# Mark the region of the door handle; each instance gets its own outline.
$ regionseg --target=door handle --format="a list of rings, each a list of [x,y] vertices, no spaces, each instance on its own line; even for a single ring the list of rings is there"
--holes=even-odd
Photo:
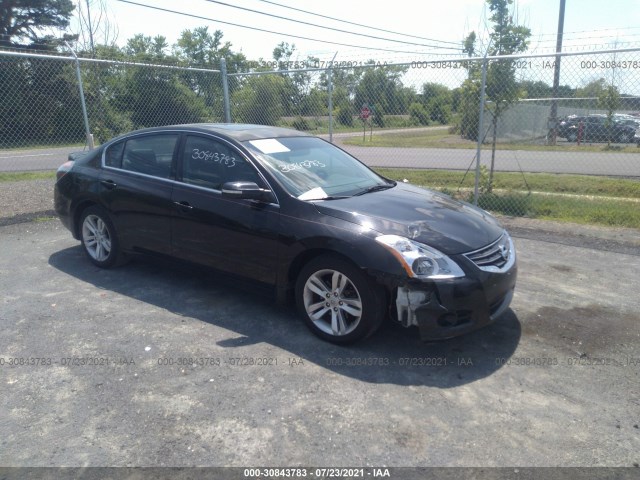
[[[192,207],[187,201],[183,201],[179,202],[177,200],[174,204],[183,209],[193,209],[193,205]]]
[[[100,183],[104,186],[109,189],[114,189],[117,185],[116,183],[111,180],[102,180]]]

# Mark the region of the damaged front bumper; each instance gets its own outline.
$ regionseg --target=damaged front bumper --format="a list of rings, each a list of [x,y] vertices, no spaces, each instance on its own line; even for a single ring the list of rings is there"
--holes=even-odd
[[[422,340],[437,340],[449,338],[464,334],[489,324],[502,315],[508,308],[513,297],[517,274],[515,263],[508,271],[501,273],[483,273],[477,278],[466,277],[432,282],[412,281],[396,287],[395,308],[398,320],[404,327],[417,326]]]

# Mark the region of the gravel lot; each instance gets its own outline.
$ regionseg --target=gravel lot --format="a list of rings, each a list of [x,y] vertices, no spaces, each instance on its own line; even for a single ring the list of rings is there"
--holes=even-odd
[[[0,228],[0,392],[0,466],[171,466],[324,465],[347,466],[637,466],[640,461],[640,299],[637,294],[640,271],[639,232],[522,221],[509,221],[519,253],[519,282],[512,310],[492,326],[461,338],[433,344],[420,343],[415,332],[390,324],[369,340],[348,349],[329,345],[312,336],[289,308],[279,307],[247,286],[230,286],[222,278],[142,259],[108,272],[97,269],[86,260],[78,244],[57,221],[17,223]]]
[[[10,224],[28,221],[39,216],[49,216],[54,215],[53,192],[55,178],[38,180],[3,182],[0,183],[0,226]]]

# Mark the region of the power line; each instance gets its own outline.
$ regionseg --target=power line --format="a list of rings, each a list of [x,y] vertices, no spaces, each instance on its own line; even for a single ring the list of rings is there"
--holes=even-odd
[[[615,27],[599,29],[564,32],[564,35],[570,34],[581,33],[592,33],[597,32],[610,31],[614,30],[617,31],[621,30],[640,29],[637,25],[633,27]],[[556,33],[541,33],[537,35],[544,36],[556,36]],[[258,0],[261,1],[263,0]]]
[[[387,33],[419,39],[424,40],[455,45],[459,45],[459,42],[448,41],[440,40],[424,37],[388,30],[362,24],[332,17],[285,5],[280,4],[269,0],[257,0],[259,1],[270,4],[311,15],[344,23],[364,28],[380,31]]]
[[[143,4],[128,0],[117,0],[121,2],[134,5],[174,14],[181,15],[208,21],[220,23],[246,29],[295,38],[322,43],[356,48],[377,51],[384,51],[396,53],[402,53],[423,55],[427,54],[434,55],[446,55],[428,52],[407,51],[370,47],[343,43],[327,40],[323,40],[286,33],[278,32],[234,23],[193,14],[186,13],[150,5]]]
[[[404,41],[390,38],[379,37],[372,35],[364,34],[327,26],[320,25],[304,21],[265,12],[248,8],[230,4],[217,0],[204,0],[210,3],[213,3],[250,12],[296,23],[325,29],[342,33],[370,38],[383,41],[394,42],[407,45],[412,45],[431,48],[449,50],[454,50],[459,51],[460,47],[455,48],[436,45],[430,45]]]

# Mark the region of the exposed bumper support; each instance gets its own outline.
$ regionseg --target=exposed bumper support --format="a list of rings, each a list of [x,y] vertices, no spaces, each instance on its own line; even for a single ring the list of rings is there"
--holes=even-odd
[[[515,269],[494,283],[494,288],[490,293],[485,291],[480,282],[466,281],[443,284],[409,284],[398,286],[395,302],[398,321],[405,327],[418,326],[421,340],[437,340],[449,338],[464,334],[492,323],[508,309],[513,297],[516,277]]]

